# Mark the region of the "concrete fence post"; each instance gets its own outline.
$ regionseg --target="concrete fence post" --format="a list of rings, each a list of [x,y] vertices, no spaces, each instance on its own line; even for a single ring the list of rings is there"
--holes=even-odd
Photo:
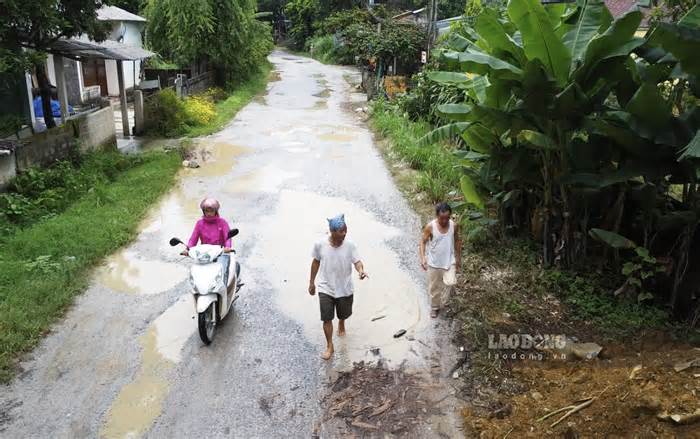
[[[141,90],[135,90],[134,93],[134,135],[139,135],[144,132],[145,124],[144,105],[143,94]]]
[[[181,74],[177,74],[175,81],[175,88],[176,94],[179,98],[183,98],[182,93],[183,77]]]
[[[62,56],[58,55],[53,56],[57,90],[60,107],[61,117],[61,123],[65,125],[67,117],[69,116],[68,99],[64,68],[64,60]]]

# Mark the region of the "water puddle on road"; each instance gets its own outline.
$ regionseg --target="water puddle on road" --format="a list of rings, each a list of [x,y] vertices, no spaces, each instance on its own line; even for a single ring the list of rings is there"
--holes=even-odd
[[[320,140],[324,141],[337,142],[349,142],[355,139],[354,135],[335,133],[326,133],[318,136]]]
[[[162,404],[169,391],[169,384],[166,376],[170,369],[181,360],[181,352],[187,340],[195,333],[194,310],[191,297],[183,296],[156,319],[146,333],[140,339],[142,350],[141,368],[133,381],[123,387],[113,402],[101,432],[102,437],[109,438],[140,437],[147,431],[162,412]]]
[[[167,241],[172,237],[178,237],[184,240],[188,238],[197,220],[201,217],[202,213],[198,206],[201,200],[207,196],[206,187],[190,181],[183,181],[180,186],[169,193],[161,202],[146,218],[141,224],[140,231],[143,234],[159,233],[162,248],[167,248]]]
[[[322,98],[322,99],[326,99],[330,97],[332,89],[326,88],[321,91],[312,95],[315,97]]]
[[[230,193],[251,192],[275,192],[285,181],[299,176],[301,174],[294,172],[287,172],[276,166],[272,165],[268,165],[236,178],[233,183],[226,187],[226,192]]]
[[[141,259],[135,251],[125,250],[110,257],[104,265],[96,270],[95,279],[97,283],[114,291],[137,294],[157,294],[168,290],[184,280],[187,274],[183,268],[175,264],[160,261],[146,260]]]
[[[278,292],[276,301],[280,309],[303,324],[307,337],[321,348],[324,342],[317,298],[307,293],[311,250],[315,242],[326,238],[327,228],[326,218],[345,212],[348,225],[348,238],[355,242],[370,278],[360,282],[354,272],[355,295],[353,316],[347,322],[348,335],[342,339],[335,337],[336,351],[335,366],[349,369],[355,361],[384,359],[396,366],[404,360],[418,360],[412,348],[416,342],[406,338],[421,333],[428,323],[422,310],[423,291],[400,266],[396,253],[388,247],[385,240],[401,236],[400,231],[379,221],[370,213],[355,204],[342,199],[326,197],[311,193],[282,190],[277,210],[272,216],[263,219],[259,225],[265,232],[250,257],[250,263],[265,268],[270,281]],[[400,329],[407,329],[407,335],[397,340],[392,335]],[[380,349],[379,357],[370,352],[371,347]]]
[[[196,315],[193,298],[188,294],[182,296],[179,300],[154,321],[154,325],[157,333],[156,343],[156,347],[159,353],[166,359],[174,363],[179,363],[181,360],[181,352],[186,342],[196,330]]]
[[[164,376],[171,366],[156,350],[157,336],[155,328],[151,328],[140,340],[143,350],[143,355],[141,368],[135,380],[124,386],[110,408],[107,420],[102,429],[100,436],[106,438],[125,438],[140,437],[160,414],[162,410],[162,402],[167,394],[168,383]]]
[[[218,177],[226,175],[231,171],[239,156],[250,151],[250,149],[242,146],[221,142],[201,141],[197,148],[198,152],[197,160],[200,165],[200,168],[186,169],[185,176],[210,177]]]
[[[324,110],[328,108],[328,104],[326,100],[319,100],[313,105],[312,109],[315,110]]]

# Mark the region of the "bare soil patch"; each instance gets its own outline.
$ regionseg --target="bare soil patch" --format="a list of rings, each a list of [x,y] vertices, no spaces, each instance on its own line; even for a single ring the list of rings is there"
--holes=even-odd
[[[470,350],[468,360],[459,372],[463,376],[461,397],[465,402],[463,413],[466,437],[498,438],[545,437],[590,438],[700,438],[700,416],[688,416],[700,409],[700,350],[670,331],[651,330],[627,335],[606,333],[590,322],[573,317],[570,308],[554,294],[535,294],[533,285],[537,284],[538,267],[523,272],[522,266],[500,263],[476,253],[466,256],[465,273],[451,301],[451,316],[459,321],[462,331],[455,338]],[[562,360],[556,350],[520,349],[489,349],[489,334],[496,340],[499,334],[564,334],[581,342],[595,342],[604,348],[597,357],[589,360],[576,359],[571,354]],[[665,417],[678,414],[686,426]],[[570,408],[545,419],[541,418],[564,407]],[[554,426],[570,409],[583,405]],[[699,360],[682,370],[675,370],[696,360]]]

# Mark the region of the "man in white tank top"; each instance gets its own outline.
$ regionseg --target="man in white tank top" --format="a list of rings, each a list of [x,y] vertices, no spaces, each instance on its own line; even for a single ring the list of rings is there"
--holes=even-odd
[[[459,225],[450,219],[452,212],[451,207],[446,203],[441,203],[436,206],[436,218],[430,222],[424,227],[419,247],[420,260],[422,268],[428,272],[429,292],[431,300],[431,317],[435,318],[442,307],[452,287],[456,282],[456,274],[461,265],[461,242],[459,230]]]

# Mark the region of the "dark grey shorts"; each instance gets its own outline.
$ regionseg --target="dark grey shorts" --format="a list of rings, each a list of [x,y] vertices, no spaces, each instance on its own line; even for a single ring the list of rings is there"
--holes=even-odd
[[[337,298],[331,296],[323,293],[319,293],[319,298],[321,317],[321,321],[332,321],[334,318],[334,314],[341,320],[345,320],[351,316],[352,312],[353,296],[349,296]]]

